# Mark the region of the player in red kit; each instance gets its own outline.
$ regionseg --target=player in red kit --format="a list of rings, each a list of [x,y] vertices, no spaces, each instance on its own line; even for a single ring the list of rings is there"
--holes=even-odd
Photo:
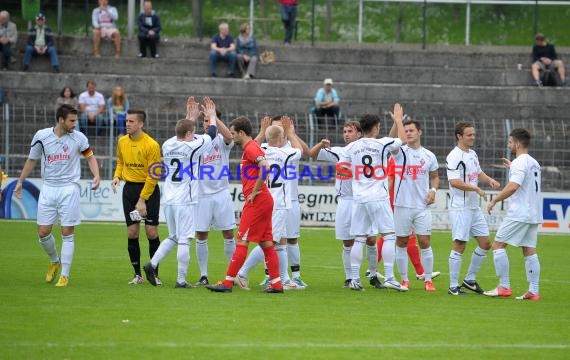
[[[283,293],[283,288],[279,273],[279,266],[278,257],[273,243],[272,224],[273,199],[265,182],[265,178],[269,170],[269,165],[261,148],[252,138],[252,125],[247,117],[238,117],[231,122],[229,127],[235,143],[242,147],[243,151],[240,166],[243,193],[246,200],[242,213],[237,236],[238,240],[237,245],[223,282],[215,285],[205,285],[209,290],[217,292],[231,292],[235,279],[247,256],[249,242],[253,242],[259,245],[263,250],[271,284],[261,292],[270,293]]]

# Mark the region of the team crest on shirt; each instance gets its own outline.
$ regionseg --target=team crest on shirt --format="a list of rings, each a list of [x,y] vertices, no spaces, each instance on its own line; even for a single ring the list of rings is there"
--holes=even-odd
[[[63,148],[64,153],[67,153],[69,151],[69,147],[65,144],[64,143]]]

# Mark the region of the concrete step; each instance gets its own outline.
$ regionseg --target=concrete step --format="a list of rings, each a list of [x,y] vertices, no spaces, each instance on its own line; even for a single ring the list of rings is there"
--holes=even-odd
[[[496,86],[527,86],[534,85],[528,70],[520,71],[516,69],[466,69],[439,67],[417,66],[412,67],[404,66],[353,65],[341,64],[323,64],[316,67],[311,64],[301,63],[279,63],[268,65],[258,65],[257,79],[278,80],[300,80],[322,82],[324,78],[333,78],[335,82],[372,83],[429,84]],[[210,77],[209,68],[207,60],[184,59],[143,59],[128,57],[117,60],[110,58],[94,59],[60,55],[61,72],[67,73],[117,74],[128,75],[148,74],[169,76],[200,77]],[[30,72],[52,72],[51,65],[47,57],[37,57],[32,62]],[[217,73],[223,77],[227,70],[227,64],[219,63]],[[20,69],[18,64],[14,69]]]
[[[284,62],[322,64],[382,65],[389,66],[425,66],[487,69],[488,68],[516,69],[518,63],[530,66],[531,43],[528,47],[452,46],[430,46],[428,50],[423,50],[417,45],[386,44],[382,45],[370,44],[318,44],[315,48],[305,44],[297,44],[286,47],[278,43],[261,41],[257,44],[260,52],[266,50],[274,51],[277,62]],[[200,42],[196,39],[171,39],[166,42],[164,38],[159,47],[159,53],[166,58],[191,59],[207,59],[209,48],[209,39],[204,39]],[[65,36],[57,39],[57,45],[59,53],[81,57],[91,57],[92,52],[91,37],[82,37]],[[122,53],[124,58],[133,57],[138,53],[138,44],[136,40],[123,40]],[[112,57],[114,50],[112,43],[103,41],[101,50],[103,57]],[[568,59],[570,54],[570,48],[556,48],[561,57]],[[18,49],[23,50],[25,46],[25,37],[20,37]]]
[[[506,102],[494,101],[492,94],[487,101],[470,101],[468,97],[453,102],[440,99],[417,99],[413,97],[401,95],[395,89],[392,94],[385,92],[383,96],[373,100],[363,99],[351,99],[341,102],[341,111],[348,116],[359,115],[365,113],[377,113],[386,114],[391,111],[395,102],[403,103],[406,113],[419,118],[450,118],[470,120],[499,119],[549,119],[568,120],[568,105],[563,102],[541,102],[510,101]],[[212,96],[222,111],[238,115],[244,114],[261,116],[266,114],[273,115],[281,113],[294,114],[307,114],[310,110],[311,102],[305,98],[289,97],[268,97],[250,96],[246,98],[242,96],[233,96],[208,92],[202,92],[199,87],[194,89],[189,88],[188,92],[179,94],[133,93],[128,93],[130,101],[133,107],[143,108],[149,111],[167,112],[173,116],[182,117],[185,113],[185,105],[188,94],[200,97],[208,95]],[[12,90],[6,94],[9,102],[15,104],[32,104],[53,106],[58,93],[38,89],[33,91]],[[537,98],[543,97],[547,99],[554,90],[537,90],[535,94]]]
[[[290,101],[303,102],[310,106],[316,90],[322,85],[320,83],[304,81],[262,80],[257,79],[247,81],[238,79],[216,78],[192,78],[176,76],[134,75],[80,74],[62,74],[34,73],[32,77],[23,72],[5,72],[2,77],[6,93],[16,89],[39,91],[51,91],[56,98],[61,88],[67,85],[72,86],[78,92],[83,88],[87,79],[92,78],[97,80],[99,91],[108,96],[115,85],[122,85],[128,94],[139,93],[149,94],[156,97],[167,95],[172,96],[192,94],[208,95],[216,97],[238,97],[242,100],[253,98],[279,98],[286,102]],[[340,82],[336,84],[341,99],[341,107],[355,103],[374,103],[378,101],[427,102],[448,104],[469,102],[474,103],[487,103],[512,104],[513,106],[526,105],[562,104],[567,100],[570,89],[566,88],[506,87],[498,87],[418,84],[350,83]]]

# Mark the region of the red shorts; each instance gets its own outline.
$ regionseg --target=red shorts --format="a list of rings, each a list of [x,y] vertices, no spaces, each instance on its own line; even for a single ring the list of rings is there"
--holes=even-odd
[[[243,208],[237,236],[238,240],[243,240],[258,243],[264,241],[272,241],[273,237],[272,232],[272,222],[273,200],[272,196],[268,193],[262,193],[256,196],[253,203],[246,202]]]

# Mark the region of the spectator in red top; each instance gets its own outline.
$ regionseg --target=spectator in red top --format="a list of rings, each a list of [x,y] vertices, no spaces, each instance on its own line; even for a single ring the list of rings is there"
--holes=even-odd
[[[292,36],[296,21],[298,0],[279,0],[280,6],[280,13],[282,21],[284,25],[285,30],[285,34],[284,45],[291,45]]]
[[[235,143],[243,148],[243,152],[240,164],[243,193],[246,199],[243,209],[237,235],[238,239],[237,245],[223,282],[215,285],[205,285],[210,290],[216,292],[231,292],[234,284],[235,277],[245,261],[247,254],[249,242],[258,243],[264,253],[266,263],[270,278],[270,285],[261,292],[270,293],[283,293],[283,288],[279,273],[279,266],[278,257],[273,243],[272,224],[273,199],[264,180],[270,167],[261,148],[252,138],[253,129],[250,120],[245,117],[238,117],[231,122],[229,128]]]

